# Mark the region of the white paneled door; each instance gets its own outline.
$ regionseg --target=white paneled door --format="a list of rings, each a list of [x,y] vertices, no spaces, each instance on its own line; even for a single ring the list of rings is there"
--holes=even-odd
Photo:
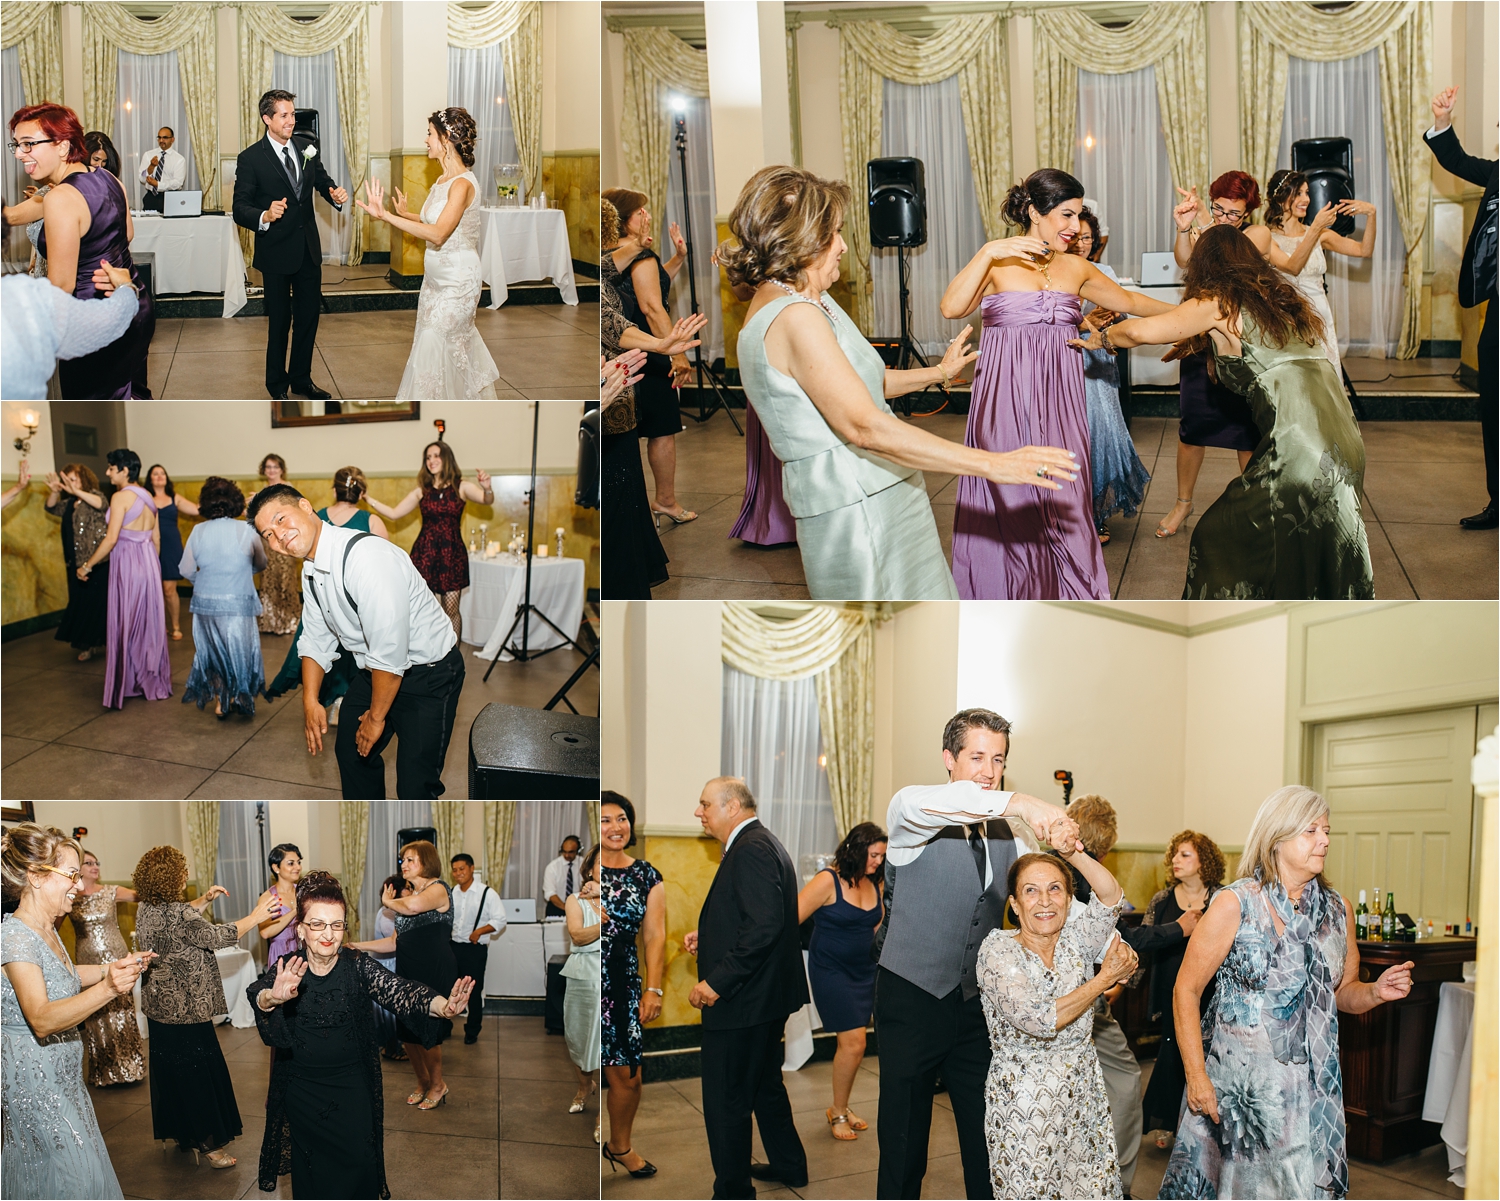
[[[1474,807],[1469,767],[1476,743],[1477,707],[1465,707],[1324,724],[1315,728],[1312,787],[1328,799],[1333,835],[1325,873],[1335,888],[1354,902],[1360,889],[1394,891],[1397,910],[1440,927],[1446,922],[1462,923],[1469,914],[1471,833]]]

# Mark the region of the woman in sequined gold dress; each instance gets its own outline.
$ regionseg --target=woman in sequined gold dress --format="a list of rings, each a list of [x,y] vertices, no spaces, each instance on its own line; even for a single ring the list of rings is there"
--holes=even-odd
[[[262,611],[258,618],[258,627],[261,633],[293,634],[301,618],[300,561],[282,553],[267,543],[268,563],[262,574],[261,600]],[[264,456],[258,471],[268,486],[287,482],[285,460],[279,455],[273,453]],[[251,491],[245,498],[247,507],[257,494]]]
[[[77,964],[106,965],[130,953],[116,918],[117,903],[137,901],[134,889],[100,885],[100,864],[94,853],[84,850],[81,881],[68,916],[74,926]],[[89,1017],[83,1026],[84,1043],[88,1056],[87,1084],[97,1087],[141,1081],[144,1074],[143,1050],[132,998],[123,995]]]
[[[1115,933],[1123,891],[1112,874],[1083,850],[1076,823],[1065,818],[1052,824],[1051,843],[1063,858],[1033,852],[1020,856],[1010,868],[1006,890],[1020,929],[991,931],[981,946],[977,963],[982,1005],[990,1034],[992,1057],[985,1087],[985,1128],[994,1198],[1073,1197],[1120,1198],[1122,1194],[1115,1137],[1101,1068],[1092,1040],[1094,999],[1130,977],[1137,963],[1136,955]],[[1065,864],[1079,871],[1092,890],[1087,906],[1072,915],[1073,879]],[[1092,966],[1102,952],[1103,964],[1091,977]]]

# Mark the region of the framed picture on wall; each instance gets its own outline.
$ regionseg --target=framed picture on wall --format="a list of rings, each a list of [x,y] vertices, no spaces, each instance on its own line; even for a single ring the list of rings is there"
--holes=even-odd
[[[34,804],[30,802],[21,802],[17,805],[0,807],[0,821],[11,822],[35,822]]]
[[[407,402],[384,400],[359,401],[339,400],[316,401],[308,400],[276,400],[270,402],[272,411],[272,428],[283,428],[394,421],[414,421],[420,419],[420,401]]]

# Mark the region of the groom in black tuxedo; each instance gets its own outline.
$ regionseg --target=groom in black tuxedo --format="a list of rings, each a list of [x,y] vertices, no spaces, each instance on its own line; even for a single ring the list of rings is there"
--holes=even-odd
[[[237,224],[255,232],[253,266],[262,273],[269,326],[265,382],[272,399],[285,399],[289,391],[311,399],[327,399],[331,394],[316,387],[311,378],[311,363],[321,304],[321,244],[313,206],[314,193],[320,193],[337,208],[348,202],[348,191],[337,185],[324,169],[310,138],[294,139],[295,113],[293,93],[275,88],[261,96],[259,110],[267,135],[238,155],[232,211]],[[288,331],[293,329],[290,368],[287,362]]]

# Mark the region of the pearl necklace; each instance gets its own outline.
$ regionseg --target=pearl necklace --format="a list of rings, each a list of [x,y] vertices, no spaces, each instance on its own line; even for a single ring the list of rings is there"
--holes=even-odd
[[[813,300],[813,298],[807,297],[779,279],[771,278],[769,282],[781,289],[789,295],[806,300]],[[831,320],[836,320],[833,310],[819,296],[814,302],[828,315]]]

